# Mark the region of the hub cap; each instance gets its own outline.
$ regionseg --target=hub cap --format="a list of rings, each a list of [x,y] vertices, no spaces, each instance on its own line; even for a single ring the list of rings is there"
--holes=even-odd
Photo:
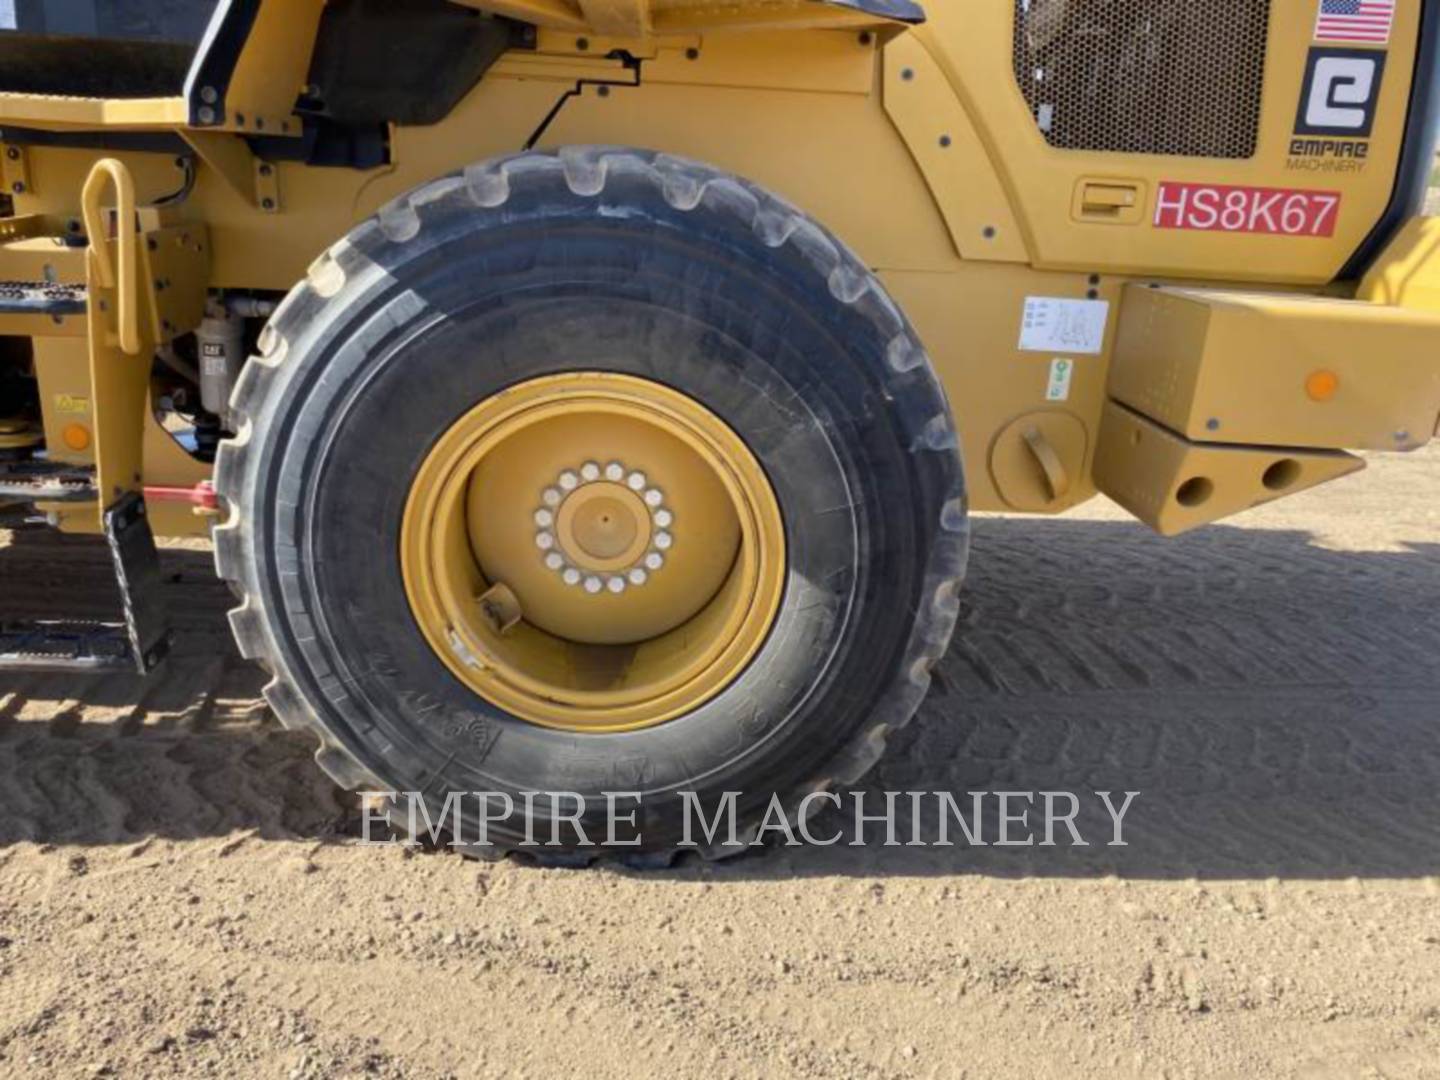
[[[691,711],[732,682],[759,648],[774,618],[784,585],[784,536],[778,504],[758,461],[729,427],[693,399],[649,380],[603,373],[578,372],[527,381],[482,402],[441,437],[415,476],[402,525],[402,568],[412,609],[431,646],[454,674],[488,701],[535,724],[577,731],[623,731],[651,726]]]
[[[566,470],[541,495],[542,506],[535,511],[536,546],[545,552],[545,565],[560,574],[565,583],[596,595],[604,589],[617,594],[647,584],[652,573],[660,570],[673,543],[673,515],[665,505],[662,491],[648,485],[644,472],[627,470],[621,462],[612,462],[603,469],[595,462],[587,462],[577,470]]]

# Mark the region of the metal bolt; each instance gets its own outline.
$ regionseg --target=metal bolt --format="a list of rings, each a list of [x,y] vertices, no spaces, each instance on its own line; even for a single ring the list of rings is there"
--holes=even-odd
[[[907,81],[913,81],[915,77],[914,69],[906,68],[901,71],[902,80]]]
[[[657,552],[651,552],[645,557],[644,562],[645,568],[651,571],[658,571],[664,564],[664,556]]]
[[[1207,430],[1214,431],[1219,430],[1221,426],[1221,421],[1217,418],[1211,418],[1206,423]]]
[[[216,116],[215,110],[208,106],[202,106],[197,113],[200,122],[204,124],[211,124],[215,122]]]
[[[629,579],[632,585],[641,586],[647,582],[648,578],[648,574],[643,568],[635,567],[629,571]]]
[[[536,525],[542,528],[549,528],[554,522],[554,513],[548,509],[540,509],[534,512],[534,518]]]
[[[275,201],[271,198],[267,197],[262,199],[262,208],[266,210],[272,210],[275,206]]]
[[[654,546],[660,551],[666,551],[672,546],[673,540],[672,536],[668,533],[664,532],[658,532],[653,539]]]
[[[573,567],[565,569],[562,575],[562,579],[567,586],[574,586],[580,583],[582,576],[578,570]]]
[[[596,463],[592,461],[582,465],[580,472],[581,477],[588,483],[598,480],[601,474],[600,466]]]
[[[547,488],[542,493],[542,502],[549,507],[556,507],[561,501],[562,497],[560,492],[554,488]]]
[[[572,491],[579,486],[579,477],[572,471],[566,470],[560,474],[558,481],[560,488],[567,492]]]
[[[203,86],[200,92],[200,96],[202,101],[208,104],[215,104],[218,100],[218,92],[214,86]]]
[[[947,134],[940,136],[939,144],[943,148],[949,148],[952,144],[952,138]]]
[[[668,529],[675,519],[675,515],[668,510],[655,510],[655,524],[663,529]]]
[[[608,579],[607,587],[612,594],[619,594],[625,591],[627,582],[624,578],[616,576]]]
[[[17,181],[12,184],[12,189],[15,194],[22,194],[25,190],[25,186],[23,182]]]
[[[652,508],[657,508],[661,506],[663,502],[663,494],[659,489],[651,488],[645,492],[643,497],[646,504]]]
[[[643,472],[636,471],[631,473],[627,479],[627,486],[632,490],[638,493],[646,487],[647,482],[647,478]]]
[[[9,159],[13,161],[18,160],[20,156],[20,150],[16,147],[8,147],[6,152]]]
[[[592,595],[599,593],[603,587],[603,585],[599,577],[591,576],[585,579],[584,584],[584,588],[586,592]]]
[[[615,482],[621,481],[625,475],[625,466],[621,463],[616,461],[608,464],[605,469],[605,473],[606,479]]]
[[[542,550],[547,551],[553,548],[555,544],[555,539],[552,533],[546,532],[541,532],[536,535],[535,540],[536,546]]]

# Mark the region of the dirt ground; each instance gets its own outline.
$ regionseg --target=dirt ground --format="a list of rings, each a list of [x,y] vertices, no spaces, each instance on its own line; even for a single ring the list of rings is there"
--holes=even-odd
[[[688,862],[666,872],[555,870],[358,845],[353,810],[312,765],[305,742],[279,730],[260,699],[261,676],[232,651],[207,551],[166,551],[181,644],[158,678],[8,677],[0,685],[0,1074],[18,1076],[525,1076],[1440,1077],[1440,452],[1375,459],[1372,471],[1175,541],[1162,541],[1100,502],[1058,521],[980,519],[960,634],[916,723],[897,740],[871,789],[1141,791],[1125,823],[1130,847],[782,849],[716,866]],[[0,535],[5,612],[73,611],[109,587],[104,552],[94,544],[25,531]]]

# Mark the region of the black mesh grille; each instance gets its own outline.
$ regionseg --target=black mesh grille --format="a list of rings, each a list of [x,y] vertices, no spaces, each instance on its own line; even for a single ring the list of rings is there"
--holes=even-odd
[[[1253,157],[1258,138],[1270,0],[1016,0],[1014,62],[1017,81],[1048,144],[1058,148],[1235,159]]]

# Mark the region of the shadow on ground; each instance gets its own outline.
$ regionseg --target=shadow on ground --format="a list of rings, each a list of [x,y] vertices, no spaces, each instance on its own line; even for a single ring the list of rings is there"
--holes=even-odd
[[[1075,791],[1082,805],[1075,825],[1091,847],[1071,847],[1062,825],[1054,848],[885,847],[881,828],[871,825],[867,846],[772,851],[702,871],[717,879],[842,874],[964,874],[1135,878],[1416,877],[1440,872],[1440,544],[1393,552],[1341,553],[1315,547],[1306,533],[1214,527],[1175,542],[1122,522],[979,520],[959,639],[939,668],[930,698],[866,786],[874,809],[883,790],[950,792],[967,808],[969,791]],[[6,798],[0,845],[22,841],[82,845],[132,842],[147,835],[181,839],[250,829],[265,837],[336,837],[354,814],[310,760],[308,740],[279,731],[258,697],[264,675],[234,654],[223,615],[230,596],[215,580],[208,551],[163,552],[180,643],[167,671],[151,680],[44,675],[0,677],[0,788]],[[0,553],[0,614],[59,614],[105,614],[111,589],[105,552],[94,542],[23,533]],[[1112,825],[1095,791],[1139,791],[1125,822],[1126,848],[1109,847]],[[938,811],[923,814],[914,835],[902,802],[900,839],[936,840]],[[813,829],[824,837],[843,823],[827,811]],[[683,865],[671,873],[686,878],[702,870]]]

